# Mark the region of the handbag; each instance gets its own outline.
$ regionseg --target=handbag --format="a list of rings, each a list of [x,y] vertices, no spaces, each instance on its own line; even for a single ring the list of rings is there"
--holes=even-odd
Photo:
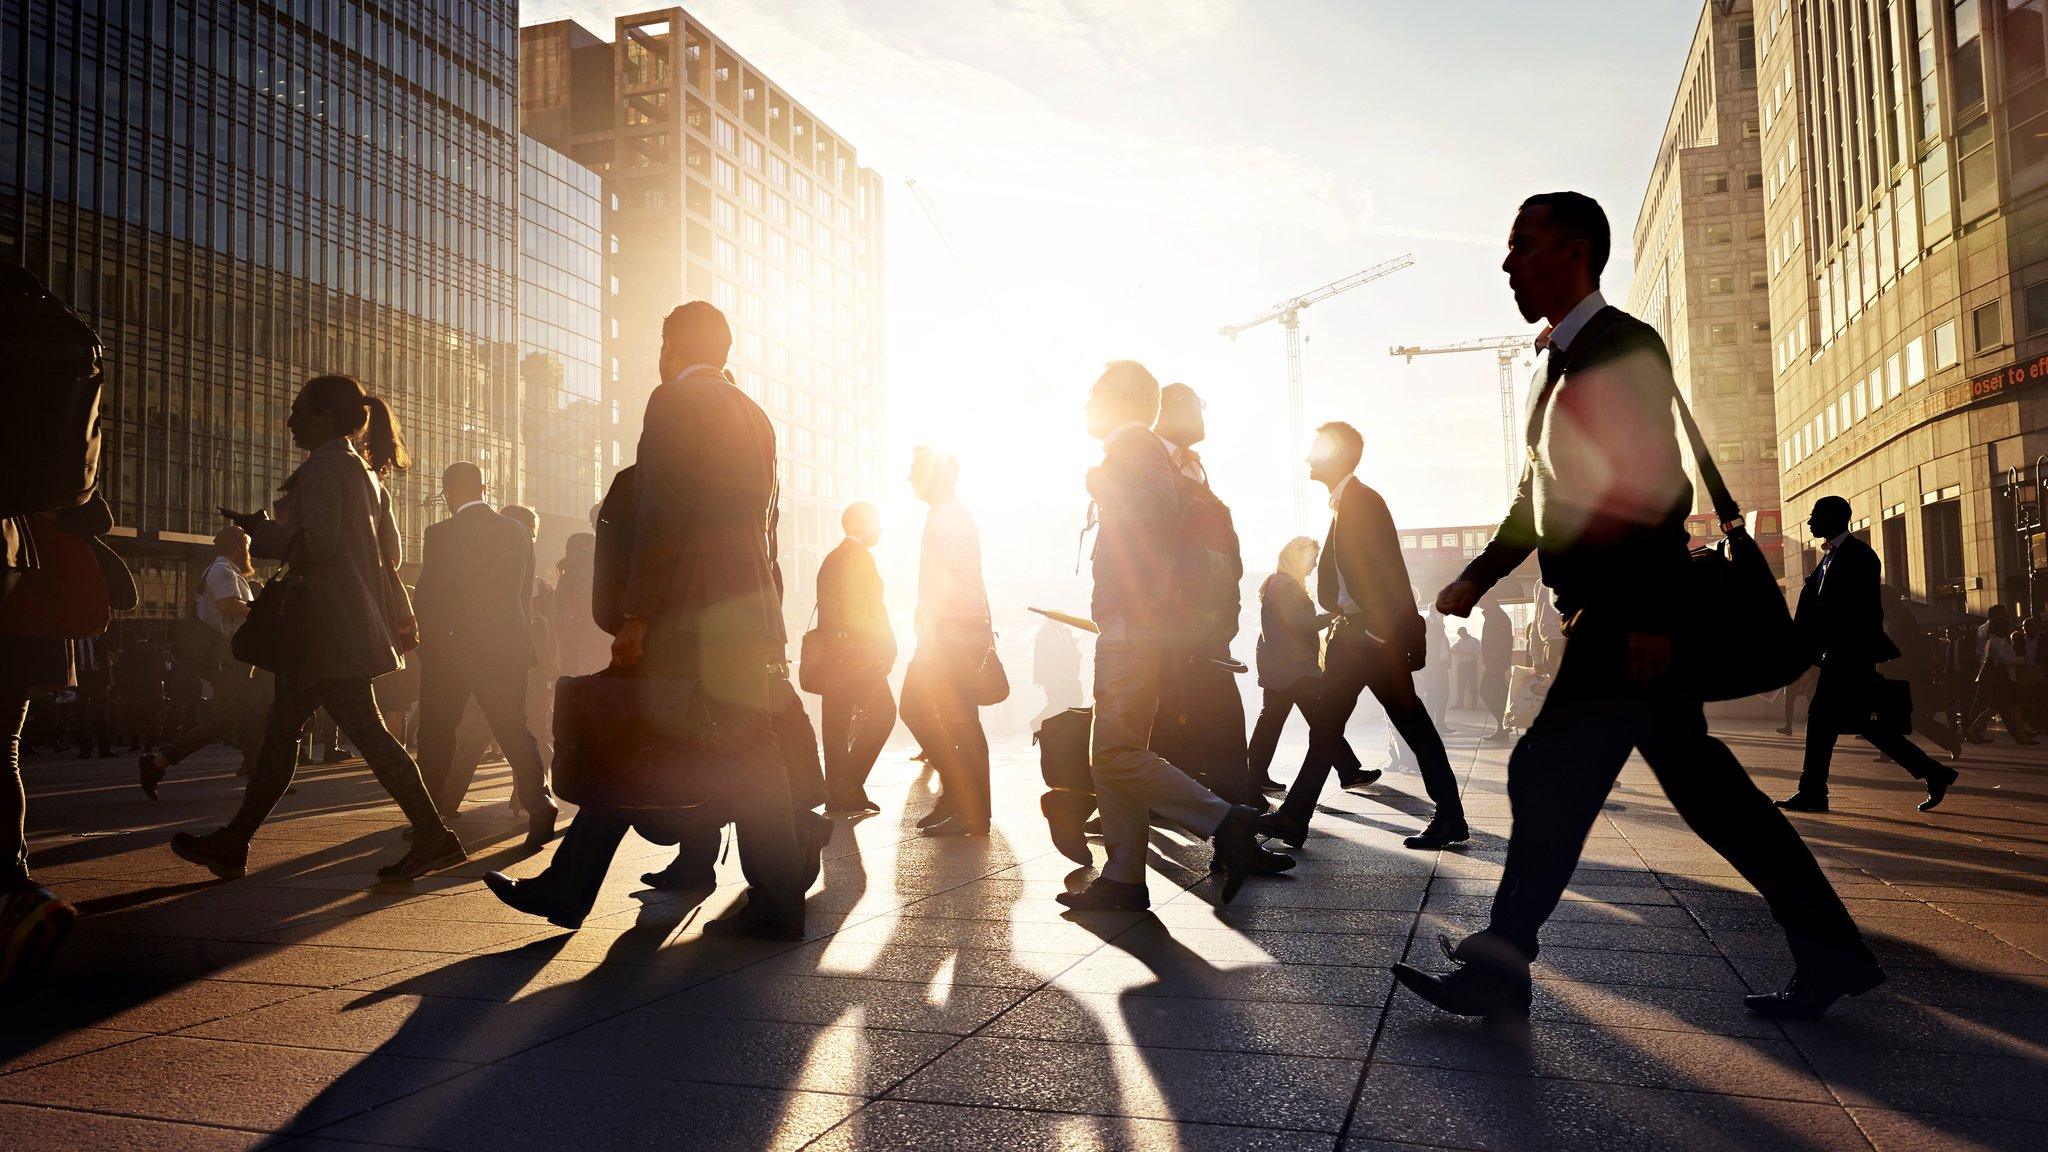
[[[1703,484],[1707,489],[1720,524],[1737,523],[1714,547],[1692,550],[1683,600],[1688,606],[1685,625],[1674,639],[1674,674],[1705,702],[1738,699],[1780,689],[1793,682],[1812,664],[1811,652],[1794,633],[1790,609],[1762,550],[1741,522],[1743,513],[1726,486],[1674,377],[1664,375]]]
[[[726,763],[716,726],[692,680],[637,675],[618,668],[589,675],[559,677],[555,686],[553,783],[556,794],[571,803],[623,810],[677,810],[698,807],[716,791],[714,775]]]
[[[821,696],[837,689],[845,680],[850,653],[849,639],[843,631],[826,629],[815,623],[819,613],[814,604],[811,627],[801,637],[799,648],[798,685],[804,692]]]
[[[0,635],[54,639],[81,639],[105,634],[112,616],[107,584],[88,536],[63,530],[46,515],[25,517],[36,566],[20,573],[16,582],[0,606]]]
[[[1008,698],[1011,690],[1006,671],[1003,666],[995,645],[995,635],[991,632],[991,640],[981,656],[971,680],[973,701],[977,706],[986,707],[1000,704]]]
[[[297,548],[296,537],[287,549],[286,565],[264,583],[251,603],[249,613],[232,637],[230,649],[237,661],[274,674],[286,673],[301,654],[304,633],[302,576],[292,568],[288,555]]]
[[[181,668],[190,670],[209,678],[219,671],[228,658],[229,640],[218,630],[194,615],[181,618],[172,639],[171,654]]]

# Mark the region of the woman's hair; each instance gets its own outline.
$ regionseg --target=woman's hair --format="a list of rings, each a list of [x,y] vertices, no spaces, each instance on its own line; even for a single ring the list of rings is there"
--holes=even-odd
[[[1296,536],[1281,548],[1276,564],[1276,574],[1285,575],[1305,585],[1315,555],[1319,548],[1318,542],[1307,536]],[[1262,587],[1260,599],[1264,599],[1264,591]]]
[[[373,471],[380,475],[394,470],[403,472],[411,466],[411,457],[403,441],[401,428],[396,414],[382,398],[372,395],[353,377],[341,373],[313,377],[303,386],[302,395],[311,408],[337,417],[349,437],[362,443],[365,457]]]

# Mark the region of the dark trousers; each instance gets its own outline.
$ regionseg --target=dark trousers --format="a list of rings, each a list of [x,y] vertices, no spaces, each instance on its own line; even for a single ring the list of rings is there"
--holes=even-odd
[[[176,765],[206,746],[231,739],[237,740],[244,769],[253,770],[262,748],[264,726],[272,691],[272,679],[269,673],[256,672],[246,665],[232,663],[209,679],[213,689],[213,706],[205,720],[178,733],[163,745],[159,752],[169,764]]]
[[[137,691],[127,691],[122,694],[121,709],[122,724],[128,736],[131,751],[153,750],[161,740],[161,724],[166,710],[163,690],[161,684]],[[214,706],[217,711],[220,707],[220,702],[217,695]]]
[[[868,777],[897,721],[896,704],[885,676],[875,676],[844,685],[839,691],[824,693],[821,702],[824,772],[827,790],[834,795],[862,795]]]
[[[1434,820],[1455,824],[1465,821],[1457,784],[1439,733],[1414,688],[1413,677],[1403,657],[1353,627],[1338,627],[1327,646],[1322,685],[1310,716],[1310,748],[1280,812],[1306,827],[1332,767],[1340,760],[1346,725],[1362,692],[1369,690],[1385,710],[1394,728],[1417,759],[1427,794],[1436,807]]]
[[[31,882],[28,870],[25,831],[25,793],[20,762],[21,734],[28,716],[29,704],[26,693],[10,693],[0,696],[0,779],[0,894],[29,886]]]
[[[1262,693],[1262,706],[1251,733],[1249,743],[1250,770],[1253,780],[1260,781],[1269,778],[1271,764],[1290,714],[1298,709],[1304,718],[1312,721],[1314,706],[1322,687],[1322,676],[1311,674],[1281,688],[1266,687]],[[1341,776],[1347,776],[1363,766],[1345,736],[1340,731],[1335,766]]]
[[[780,694],[783,698],[774,711],[771,726],[786,769],[792,803],[796,809],[813,809],[825,803],[828,795],[818,736],[799,695],[784,680]]]
[[[1630,751],[1639,750],[1684,822],[1762,894],[1800,966],[1839,972],[1875,963],[1852,919],[1793,826],[1752,781],[1729,748],[1709,735],[1701,701],[1664,687],[1634,687],[1625,682],[1625,638],[1580,632],[1567,641],[1559,671],[1540,712],[1514,749],[1507,770],[1513,829],[1488,928],[1460,944],[1457,956],[1526,982],[1526,963],[1537,955],[1539,930],[1562,898],[1587,837]]]
[[[749,885],[749,905],[772,917],[802,921],[804,888],[789,777],[773,713],[760,704],[708,703],[721,734],[729,741],[733,760],[722,775],[723,793],[706,804],[736,824],[742,870]],[[624,833],[638,822],[647,825],[646,837],[659,843],[680,840],[685,854],[703,846],[703,830],[710,829],[710,847],[715,851],[717,824],[695,818],[691,812],[649,815],[587,805],[580,808],[547,869],[536,880],[546,897],[565,913],[584,916],[591,909]]]
[[[369,677],[330,679],[298,684],[279,676],[266,720],[262,751],[248,781],[242,805],[226,828],[244,840],[251,839],[293,781],[297,764],[299,735],[316,710],[324,708],[363,756],[379,783],[388,791],[416,832],[416,843],[426,844],[446,830],[422,779],[417,765],[387,730],[376,706]]]
[[[990,818],[990,763],[988,741],[969,687],[984,649],[977,642],[970,657],[966,645],[949,645],[942,642],[920,647],[906,671],[900,711],[904,723],[928,755],[941,780],[944,796],[970,824],[986,824]]]
[[[99,751],[102,755],[110,751],[112,723],[112,703],[109,691],[102,688],[90,689],[82,686],[77,689],[73,717],[73,730],[75,739],[81,752]]]
[[[1823,664],[1807,719],[1804,762],[1798,788],[1799,794],[1825,799],[1833,749],[1840,734],[1857,735],[1922,781],[1940,773],[1940,767],[1906,735],[1869,727],[1867,703],[1879,677],[1872,664],[1847,665]]]
[[[427,658],[422,665],[419,733],[420,769],[440,810],[451,814],[459,809],[470,776],[454,777],[457,731],[469,700],[474,696],[512,770],[514,796],[529,812],[543,809],[549,799],[546,766],[527,720],[526,701],[528,667],[516,662],[471,661],[440,654]]]
[[[1187,651],[1171,651],[1163,660],[1159,710],[1152,734],[1151,749],[1233,805],[1263,806],[1263,797],[1250,771],[1245,711],[1234,673],[1214,663],[1214,659],[1230,657],[1227,642]]]

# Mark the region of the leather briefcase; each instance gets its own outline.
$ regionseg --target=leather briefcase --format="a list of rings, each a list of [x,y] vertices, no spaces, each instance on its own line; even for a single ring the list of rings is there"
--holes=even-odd
[[[1047,788],[1094,796],[1095,790],[1091,767],[1090,744],[1092,724],[1092,708],[1072,708],[1053,715],[1043,722],[1032,739],[1039,745],[1042,775]]]
[[[557,795],[574,804],[626,810],[671,810],[693,808],[705,802],[715,791],[725,762],[717,729],[691,680],[640,676],[610,669],[592,675],[558,678],[555,698],[553,783]]]

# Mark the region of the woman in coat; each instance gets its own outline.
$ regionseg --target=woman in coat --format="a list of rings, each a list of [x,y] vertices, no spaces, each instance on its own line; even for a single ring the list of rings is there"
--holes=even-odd
[[[1298,708],[1307,720],[1321,686],[1321,632],[1329,617],[1318,615],[1306,587],[1307,577],[1315,571],[1320,547],[1315,540],[1306,536],[1291,539],[1280,551],[1275,573],[1267,579],[1260,591],[1262,626],[1256,656],[1263,703],[1249,741],[1251,770],[1263,791],[1284,791],[1284,786],[1272,779],[1269,769],[1290,712]],[[1339,772],[1346,776],[1362,767],[1347,740],[1340,749]]]
[[[443,822],[422,782],[418,766],[386,728],[374,699],[371,680],[402,666],[401,654],[418,646],[418,625],[398,573],[403,547],[379,473],[410,464],[396,418],[382,399],[370,395],[350,376],[328,375],[313,378],[301,389],[288,419],[295,443],[309,455],[283,486],[275,521],[262,511],[230,517],[250,536],[254,555],[286,562],[297,587],[279,632],[286,639],[259,759],[239,810],[227,826],[203,836],[180,832],[171,843],[175,853],[226,878],[245,874],[250,840],[290,785],[297,763],[297,735],[316,709],[325,708],[405,814],[412,827],[412,845],[400,859],[378,870],[382,879],[411,879],[467,860],[461,841]]]

